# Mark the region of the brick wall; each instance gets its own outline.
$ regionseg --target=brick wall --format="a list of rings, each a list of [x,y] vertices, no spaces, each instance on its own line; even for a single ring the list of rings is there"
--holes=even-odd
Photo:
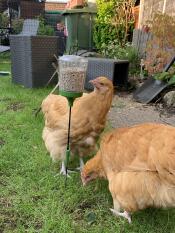
[[[68,4],[68,8],[73,8],[80,7],[84,6],[84,0],[70,0]]]
[[[46,2],[45,5],[45,10],[50,11],[59,10],[57,11],[64,10],[66,6],[66,3],[56,3]]]
[[[45,10],[50,11],[59,10],[57,11],[64,10],[66,6],[66,3],[50,3],[48,2],[44,3],[39,3],[32,1],[30,1],[22,0],[20,4],[21,8],[21,17],[24,18],[34,18],[39,15],[44,14],[44,12]]]
[[[25,18],[23,19],[30,18],[36,18],[34,17],[41,15],[39,14],[44,14],[44,11],[47,10],[52,11],[56,10],[61,11],[59,10],[64,10],[66,6],[66,3],[48,3],[50,2],[42,3],[38,3],[34,1],[26,0],[21,0],[20,2],[21,14],[21,18]],[[7,0],[0,0],[0,13],[7,9]]]
[[[40,15],[43,14],[44,14],[44,3],[39,3],[31,1],[21,1],[20,5],[21,11],[21,18],[25,18],[23,19],[30,18],[35,18],[35,17]]]

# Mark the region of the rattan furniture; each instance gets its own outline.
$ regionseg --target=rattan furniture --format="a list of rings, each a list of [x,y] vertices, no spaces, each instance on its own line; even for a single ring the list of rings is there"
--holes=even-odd
[[[29,36],[33,35],[37,35],[37,33],[39,26],[39,20],[35,19],[27,19],[25,20],[24,21],[22,31],[20,34],[21,35],[29,35]]]
[[[114,86],[119,87],[123,87],[127,88],[128,78],[129,65],[129,61],[127,60],[120,60],[101,58],[88,58],[88,66],[85,84],[85,89],[90,90],[94,89],[93,88],[92,84],[89,83],[90,80],[94,79],[99,76],[105,76],[107,77],[113,82]]]
[[[0,53],[2,53],[10,50],[10,48],[11,47],[7,46],[0,45]]]
[[[22,85],[27,88],[40,87],[45,86],[49,80],[55,69],[52,67],[53,57],[54,53],[57,57],[60,49],[61,43],[59,43],[59,37],[55,36],[40,36],[36,35],[38,28],[39,24],[38,20],[25,20],[24,22],[23,29],[21,33],[17,35],[10,35],[10,43],[12,66],[11,65],[12,73],[12,82],[18,84]]]
[[[53,59],[53,54],[58,54],[59,48],[59,44],[58,37],[52,36],[28,36],[20,35],[18,36],[10,36],[11,57],[12,61],[12,81],[15,83],[20,84],[27,88],[40,87],[44,86],[49,80],[55,69],[51,66]]]

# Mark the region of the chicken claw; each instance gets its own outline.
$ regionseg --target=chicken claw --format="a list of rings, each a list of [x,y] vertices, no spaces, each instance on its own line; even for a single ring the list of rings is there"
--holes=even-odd
[[[60,174],[67,175],[66,170],[65,164],[63,160],[61,166]]]
[[[79,158],[80,163],[80,167],[77,167],[76,170],[82,171],[84,166],[84,162],[82,158]]]
[[[62,161],[62,163],[60,173],[61,174],[68,177],[69,179],[70,177],[69,173],[68,175],[69,171],[68,169],[66,173],[66,169],[64,161]]]
[[[61,169],[60,170],[60,174],[61,174],[68,177],[69,178],[70,178],[72,177],[68,174],[71,173],[76,173],[76,171],[69,170],[68,169],[66,173],[66,168],[64,162],[62,162]]]
[[[122,213],[114,209],[110,209],[110,210],[114,215],[123,217],[127,219],[130,225],[131,221],[131,217],[130,214],[126,211],[125,211]]]

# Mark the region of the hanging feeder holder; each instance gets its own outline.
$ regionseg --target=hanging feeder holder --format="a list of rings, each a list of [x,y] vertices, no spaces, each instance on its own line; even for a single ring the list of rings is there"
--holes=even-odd
[[[65,164],[66,168],[66,172],[67,174],[67,169],[70,156],[70,139],[71,119],[71,112],[74,100],[79,97],[83,96],[84,86],[85,80],[88,62],[86,58],[78,56],[72,55],[65,55],[59,58],[59,75],[60,73],[59,80],[59,94],[67,98],[69,106],[69,112],[68,131],[67,144],[66,157]]]

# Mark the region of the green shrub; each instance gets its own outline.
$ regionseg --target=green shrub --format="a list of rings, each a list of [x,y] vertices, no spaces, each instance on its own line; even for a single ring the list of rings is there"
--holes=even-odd
[[[118,44],[122,46],[125,46],[129,39],[130,34],[132,33],[134,22],[134,18],[132,8],[134,6],[135,0],[102,0],[97,0],[97,16],[94,27],[94,32],[93,36],[95,45],[98,50],[100,51],[103,44],[108,44],[114,40],[118,39]]]
[[[109,58],[120,59],[125,59],[129,60],[130,64],[130,73],[137,73],[139,70],[139,66],[140,60],[137,51],[128,42],[134,26],[134,18],[132,8],[134,6],[135,0],[97,0],[97,16],[94,27],[94,32],[93,37],[95,45],[98,51],[104,56]]]
[[[175,86],[175,65],[173,64],[170,69],[166,72],[160,72],[153,75],[154,79],[166,82],[168,82],[169,85],[171,85]]]
[[[13,19],[12,22],[13,33],[16,34],[20,33],[22,29],[23,23],[24,20],[22,19]],[[0,27],[2,27],[7,28],[9,25],[9,18],[7,14],[1,13],[0,14]]]
[[[49,25],[47,25],[45,19],[41,16],[38,17],[38,18],[40,22],[39,25],[38,33],[36,34],[41,35],[53,36],[54,35],[54,31],[53,27],[52,27]]]
[[[37,17],[37,19],[38,19],[40,23],[39,24],[38,35],[44,35],[53,36],[54,34],[54,29],[50,26],[46,24],[45,19],[41,16]],[[15,34],[19,34],[22,30],[23,25],[24,21],[24,19],[20,18],[16,19],[13,19],[12,22],[13,33]],[[0,27],[8,27],[9,22],[9,18],[6,14],[2,14],[1,12],[0,17]]]
[[[13,33],[15,34],[19,34],[22,30],[24,20],[22,19],[13,19],[12,22]]]
[[[9,18],[6,14],[0,13],[0,27],[4,28],[2,27],[8,27],[9,22]]]
[[[107,1],[109,2],[102,0],[97,0],[97,7],[98,11],[97,12],[97,16],[94,27],[94,32],[93,37],[95,45],[98,50],[101,50],[101,48],[104,43],[107,44],[111,41],[115,39],[116,39],[116,32],[115,28],[111,23],[111,19],[114,14],[114,10],[113,12],[114,6],[114,2],[113,0]]]
[[[115,59],[129,60],[130,64],[130,73],[133,74],[139,72],[140,66],[140,60],[139,55],[137,51],[131,44],[132,43],[126,43],[124,47],[120,46],[117,40],[113,40],[115,41],[108,43],[110,44],[106,44],[104,43],[101,47],[101,52],[104,57]]]

